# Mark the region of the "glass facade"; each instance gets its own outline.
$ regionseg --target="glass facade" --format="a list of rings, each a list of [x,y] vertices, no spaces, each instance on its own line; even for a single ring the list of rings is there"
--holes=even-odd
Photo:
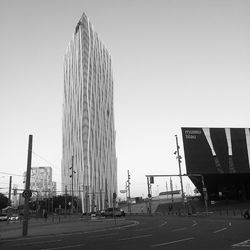
[[[91,24],[84,13],[77,25],[72,39],[70,42],[64,58],[64,85],[63,108],[63,138],[62,161],[62,188],[72,193],[72,177],[73,179],[73,190],[74,196],[81,198],[82,208],[83,213],[102,209],[113,205],[113,193],[117,193],[117,163],[115,145],[114,111],[113,108],[113,81],[111,65],[111,58],[108,52],[99,39]],[[72,173],[72,165],[75,172],[71,178]]]

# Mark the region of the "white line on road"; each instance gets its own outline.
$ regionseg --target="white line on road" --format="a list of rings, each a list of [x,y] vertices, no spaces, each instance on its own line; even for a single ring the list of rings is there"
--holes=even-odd
[[[222,231],[227,230],[227,228],[223,228],[221,229],[220,229],[216,231],[212,232],[214,233],[217,233]]]
[[[196,226],[198,223],[194,220],[193,219],[193,223],[192,227]]]
[[[250,239],[245,241],[232,245],[232,247],[250,247]]]
[[[159,226],[160,227],[161,227],[167,224],[167,221],[166,221]]]
[[[82,246],[84,246],[84,244],[80,244],[76,245],[70,245],[58,247],[52,248],[40,249],[43,250],[54,250],[59,249],[72,248]]]
[[[177,229],[171,231],[173,232],[182,231],[187,229],[185,226],[184,228],[181,228]]]
[[[149,228],[141,228],[134,230],[137,231],[141,231],[148,230],[152,230],[152,227],[147,227]]]
[[[102,237],[100,238],[104,237],[108,237],[118,235],[118,233],[112,233],[108,234],[104,234],[92,236],[88,236],[88,238],[99,238]]]
[[[148,237],[152,237],[152,234],[147,234],[149,235],[142,235],[128,238],[120,239],[117,240],[122,241],[128,240],[135,239]]]
[[[13,245],[13,247],[18,247],[22,246],[35,245],[42,243],[46,242],[45,241],[36,241],[34,242],[25,243],[23,244]],[[46,241],[47,244],[48,243],[53,243],[63,241],[61,240],[50,240],[52,241]]]
[[[158,244],[153,245],[150,247],[157,247],[161,246],[168,245],[181,242],[195,239],[192,237],[191,238],[187,238],[175,241],[169,242]]]

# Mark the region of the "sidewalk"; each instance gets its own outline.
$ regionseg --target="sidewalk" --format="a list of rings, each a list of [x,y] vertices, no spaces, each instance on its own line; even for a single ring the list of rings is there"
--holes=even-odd
[[[130,221],[122,218],[115,218],[117,219],[109,218],[103,218],[85,219],[79,218],[69,218],[68,220],[62,219],[58,220],[49,220],[45,221],[44,219],[30,219],[28,227],[28,233],[27,237],[35,236],[39,236],[71,233],[92,231],[106,229],[110,228],[128,226],[132,226],[137,223],[134,221]],[[0,222],[0,240],[6,239],[17,238],[22,237],[23,223],[22,221],[20,222],[10,223],[4,222]]]

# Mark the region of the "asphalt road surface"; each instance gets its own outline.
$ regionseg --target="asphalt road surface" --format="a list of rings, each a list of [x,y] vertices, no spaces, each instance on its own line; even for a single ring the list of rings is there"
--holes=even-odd
[[[127,217],[127,219],[135,220],[139,223],[131,227],[121,227],[106,229],[97,229],[90,232],[79,232],[59,234],[44,236],[4,240],[0,241],[0,250],[8,249],[37,250],[35,249],[44,250],[79,249],[97,249],[104,250],[108,249],[117,250],[127,249],[131,250],[150,249],[160,250],[165,249],[172,250],[170,249],[180,250],[195,249],[206,250],[250,249],[250,220],[238,219],[228,219],[187,217],[167,217],[155,216],[151,217],[143,216]]]

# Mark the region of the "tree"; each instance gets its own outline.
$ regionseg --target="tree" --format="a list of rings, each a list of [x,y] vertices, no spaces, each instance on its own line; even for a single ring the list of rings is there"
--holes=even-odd
[[[0,209],[2,209],[8,206],[9,204],[9,200],[4,194],[0,193]]]

